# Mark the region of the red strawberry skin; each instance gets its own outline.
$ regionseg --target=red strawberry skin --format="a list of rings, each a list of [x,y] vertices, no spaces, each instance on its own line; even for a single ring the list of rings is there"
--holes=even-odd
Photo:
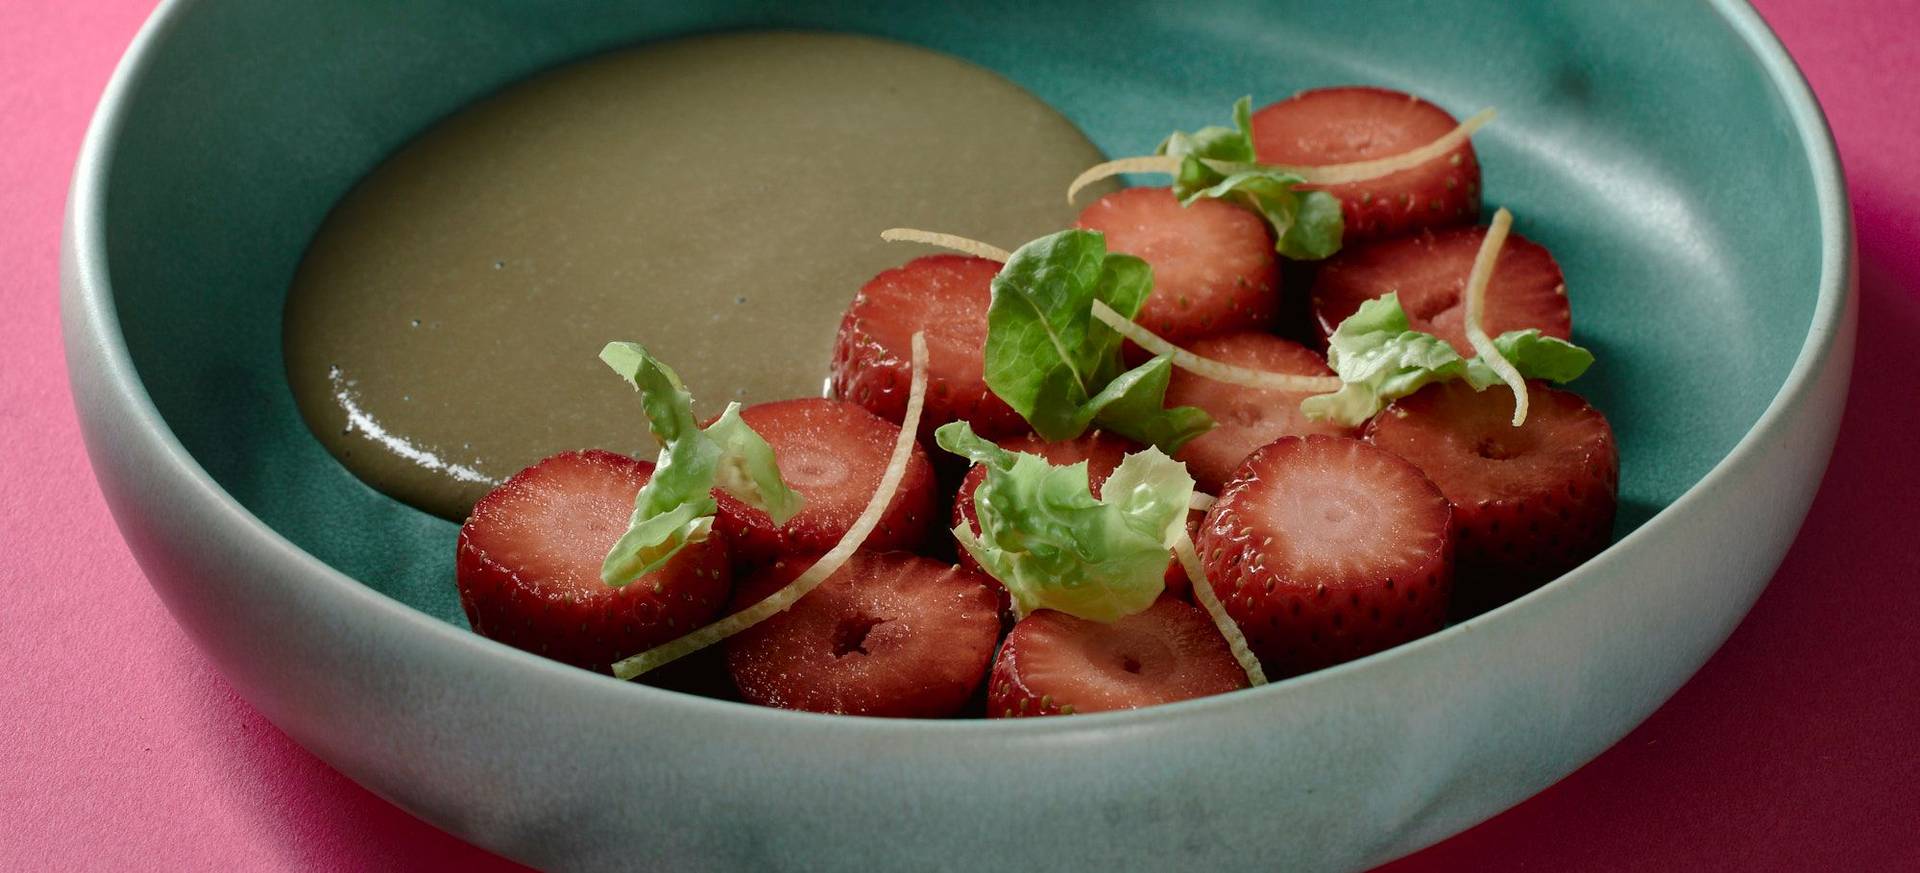
[[[1283,436],[1315,434],[1353,436],[1357,430],[1334,423],[1308,420],[1300,410],[1300,402],[1313,392],[1265,391],[1219,382],[1177,369],[1171,375],[1165,403],[1168,407],[1194,405],[1208,412],[1215,420],[1215,428],[1183,445],[1175,457],[1185,463],[1203,490],[1219,492],[1241,462],[1256,449]],[[1201,356],[1252,369],[1307,376],[1332,376],[1323,357],[1302,345],[1264,332],[1240,332],[1203,338],[1189,345],[1189,350]]]
[[[1464,293],[1475,258],[1486,234],[1486,227],[1449,228],[1345,249],[1322,264],[1311,293],[1314,319],[1323,340],[1364,302],[1396,291],[1412,328],[1446,339],[1462,356],[1474,355],[1464,331]],[[1487,287],[1483,326],[1490,338],[1511,330],[1538,328],[1546,335],[1570,340],[1572,327],[1570,308],[1562,271],[1546,248],[1511,233],[1504,243]]]
[[[765,513],[722,493],[717,494],[719,509],[715,527],[727,535],[738,563],[756,567],[787,554],[825,552],[844,536],[878,488],[900,428],[852,402],[821,398],[802,398],[746,406],[740,414],[773,448],[784,479],[807,500],[803,509],[778,528]],[[939,499],[935,472],[923,447],[916,443],[900,486],[863,548],[874,551],[909,550],[922,544],[938,516]]]
[[[1001,440],[998,445],[1007,450],[1038,455],[1055,465],[1067,465],[1087,461],[1090,490],[1095,497],[1101,496],[1103,484],[1127,455],[1143,448],[1132,441],[1098,430],[1092,430],[1073,440],[1049,442],[1031,433]],[[980,530],[973,498],[976,490],[985,481],[986,468],[975,464],[967,473],[957,491],[952,513],[952,526],[965,525],[977,534]],[[1183,594],[1189,587],[1189,581],[1177,561],[1171,561],[1166,580],[1167,590]],[[1011,616],[1010,598],[1005,588],[993,579],[993,587],[1007,616]],[[981,569],[963,547],[958,550],[960,564],[972,569]]]
[[[1002,265],[991,260],[961,255],[932,255],[877,275],[860,290],[844,314],[836,337],[831,372],[835,393],[896,424],[903,421],[911,378],[911,334],[925,331],[929,355],[927,396],[920,429],[923,439],[940,425],[957,420],[968,420],[978,434],[995,439],[1029,430],[1026,421],[987,387],[982,371],[992,281]]]
[[[1141,187],[1116,190],[1082,210],[1076,226],[1104,233],[1109,250],[1141,257],[1152,266],[1154,288],[1135,320],[1177,345],[1218,332],[1268,328],[1279,309],[1280,277],[1272,238],[1263,220],[1250,211],[1221,201],[1202,200],[1183,207],[1168,188]]]
[[[818,712],[889,717],[941,718],[955,715],[971,700],[986,674],[1001,627],[987,580],[972,571],[908,553],[862,553],[789,609],[731,638],[726,645],[726,664],[744,700],[766,706]],[[813,563],[814,556],[793,556],[743,580],[734,600],[736,608],[746,608],[791,581]]]
[[[610,452],[593,450],[554,455],[520,472],[480,500],[458,534],[456,580],[463,609],[476,632],[509,645],[604,674],[614,662],[675,638],[711,620],[727,600],[732,578],[724,533],[687,546],[663,567],[617,589],[603,583],[598,574],[605,555],[626,529],[636,493],[652,474],[653,464]]]
[[[1147,610],[1107,625],[1048,610],[1037,610],[1016,624],[995,659],[988,692],[988,717],[1027,717],[1129,709],[1229,692],[1247,686],[1246,677],[1217,629],[1199,608],[1173,597],[1163,597]]]
[[[1512,428],[1513,394],[1501,385],[1477,393],[1460,383],[1431,386],[1395,402],[1368,424],[1367,440],[1414,463],[1437,485],[1454,506],[1459,573],[1455,593],[1455,614],[1471,615],[1513,599],[1571,569],[1608,546],[1616,510],[1619,467],[1617,447],[1608,420],[1576,394],[1536,384],[1529,386],[1530,414],[1522,428]]]
[[[1370,87],[1338,87],[1307,91],[1260,109],[1251,118],[1257,160],[1264,163],[1315,166],[1371,160],[1405,153],[1440,138],[1457,127],[1457,120],[1438,106],[1402,92]],[[1414,230],[1469,223],[1478,216],[1480,205],[1480,170],[1470,141],[1420,166],[1373,180],[1323,187],[1342,201],[1346,242],[1354,243],[1400,235]]]
[[[1439,489],[1414,466],[1392,454],[1355,439],[1315,435],[1279,439],[1248,457],[1206,518],[1197,544],[1211,584],[1268,669],[1279,676],[1301,673],[1371,654],[1441,628],[1454,578],[1450,505]]]

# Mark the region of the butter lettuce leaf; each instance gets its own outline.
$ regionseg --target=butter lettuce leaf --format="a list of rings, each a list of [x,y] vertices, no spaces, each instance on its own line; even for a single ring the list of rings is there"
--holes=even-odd
[[[1465,359],[1448,343],[1429,333],[1413,331],[1395,293],[1367,301],[1337,327],[1328,342],[1328,363],[1345,385],[1337,392],[1305,398],[1300,407],[1309,418],[1359,426],[1393,400],[1413,394],[1428,384],[1461,378],[1478,391],[1502,382],[1479,358]],[[1492,341],[1524,378],[1566,382],[1582,375],[1594,360],[1590,351],[1557,338],[1545,337],[1536,329],[1506,332]]]
[[[1197,408],[1162,409],[1167,364],[1151,362],[1126,372],[1121,356],[1122,337],[1092,315],[1092,301],[1100,300],[1130,319],[1138,313],[1152,287],[1151,268],[1140,258],[1108,252],[1102,233],[1069,229],[1037,239],[1014,251],[993,281],[983,373],[990,389],[1024,417],[1044,439],[1056,441],[1075,438],[1095,424],[1138,441],[1155,443],[1170,451],[1212,425],[1211,419]]]
[[[1173,192],[1185,206],[1201,199],[1215,199],[1235,203],[1260,215],[1273,228],[1276,252],[1296,260],[1320,260],[1339,251],[1345,227],[1339,199],[1324,191],[1304,191],[1297,188],[1306,181],[1301,176],[1276,168],[1256,164],[1250,118],[1250,97],[1242,97],[1233,107],[1234,128],[1211,126],[1192,133],[1175,132],[1157,149],[1159,154],[1183,158],[1174,177]],[[1207,162],[1227,162],[1238,166],[1226,172]]]
[[[939,427],[934,436],[941,447],[984,466],[988,474],[973,496],[980,533],[963,523],[952,530],[959,543],[988,573],[1005,584],[1020,615],[1039,609],[1052,609],[1105,624],[1148,608],[1164,589],[1164,577],[1174,542],[1185,533],[1185,517],[1195,483],[1184,466],[1153,447],[1127,456],[1107,480],[1098,499],[1091,494],[1086,462],[1056,467],[1037,455],[1008,451],[974,433],[964,421]]]
[[[731,403],[713,424],[702,430],[692,412],[692,397],[676,373],[637,343],[609,343],[601,352],[601,360],[639,391],[651,432],[661,447],[653,474],[637,494],[628,527],[603,560],[600,577],[608,585],[618,588],[663,565],[687,544],[702,541],[710,534],[717,503],[711,493],[716,487],[765,512],[779,525],[801,509],[805,500],[783,481],[771,446],[740,417],[738,403]]]

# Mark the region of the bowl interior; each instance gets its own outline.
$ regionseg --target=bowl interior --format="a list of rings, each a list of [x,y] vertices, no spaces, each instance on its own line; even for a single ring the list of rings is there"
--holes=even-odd
[[[1609,414],[1622,448],[1620,536],[1668,505],[1724,456],[1776,393],[1808,331],[1820,269],[1814,182],[1785,106],[1737,34],[1707,4],[1603,4],[1218,2],[1194,8],[916,4],[915,10],[850,3],[563,6],[522,2],[289,5],[212,0],[181,12],[225,19],[220,27],[178,26],[131,97],[110,179],[106,236],[115,303],[133,361],[157,408],[188,451],[242,504],[294,543],[351,576],[427,614],[464,626],[451,581],[455,525],[391,500],[349,475],[307,431],[287,386],[281,351],[283,297],[304,249],[332,205],[364,172],[435,120],[510,83],[562,62],[623,45],[704,31],[769,27],[854,31],[916,43],[968,59],[1005,75],[1060,110],[1110,155],[1144,153],[1172,128],[1216,123],[1241,93],[1264,103],[1305,87],[1364,82],[1416,92],[1462,116],[1491,104],[1502,117],[1477,136],[1488,206],[1507,205],[1519,216],[1518,230],[1553,250],[1567,276],[1577,340],[1595,350],[1600,363],[1573,387]],[[824,372],[826,360],[795,360],[793,366]],[[325,36],[280,40],[290,30]]]

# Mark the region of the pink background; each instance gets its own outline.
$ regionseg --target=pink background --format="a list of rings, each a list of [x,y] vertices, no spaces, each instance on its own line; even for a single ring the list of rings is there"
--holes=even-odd
[[[1906,0],[1766,0],[1759,5],[1804,67],[1833,121],[1849,175],[1861,250],[1861,331],[1854,385],[1831,470],[1798,542],[1766,594],[1723,650],[1662,710],[1605,755],[1534,799],[1447,843],[1389,867],[1395,873],[1444,870],[1795,869],[1920,869],[1920,472],[1911,455],[1920,415],[1920,163],[1920,111],[1910,93],[1920,82],[1920,4]],[[67,388],[58,333],[56,252],[65,186],[87,119],[117,59],[152,6],[151,0],[9,0],[0,7],[0,339],[0,610],[0,822],[0,868],[409,868],[512,869],[513,865],[463,844],[370,795],[299,748],[245,704],[169,619],[119,538],[89,474]]]

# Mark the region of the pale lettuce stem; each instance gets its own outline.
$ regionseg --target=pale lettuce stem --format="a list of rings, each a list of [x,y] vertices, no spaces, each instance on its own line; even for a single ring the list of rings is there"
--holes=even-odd
[[[1171,356],[1173,365],[1211,380],[1264,390],[1321,393],[1339,391],[1344,384],[1336,377],[1307,376],[1250,369],[1203,357],[1175,345],[1122,315],[1104,302],[1096,299],[1092,304],[1092,314],[1115,331],[1154,354]]]
[[[1469,118],[1444,135],[1418,148],[1395,155],[1364,161],[1325,165],[1260,164],[1201,159],[1208,167],[1223,174],[1260,170],[1298,176],[1304,185],[1333,185],[1364,181],[1389,175],[1422,165],[1453,150],[1466,141],[1480,128],[1497,116],[1496,111],[1490,106]],[[1074,203],[1079,193],[1094,182],[1129,173],[1148,173],[1172,176],[1178,174],[1184,156],[1154,155],[1122,158],[1095,165],[1077,176],[1069,186],[1067,197],[1069,205]]]
[[[1512,224],[1512,214],[1504,207],[1496,211],[1474,261],[1465,292],[1464,314],[1465,332],[1469,342],[1480,359],[1511,388],[1516,398],[1512,426],[1519,427],[1525,423],[1529,409],[1528,387],[1520,373],[1501,353],[1482,327],[1487,289],[1500,252]]]
[[[1207,579],[1191,538],[1183,528],[1178,534],[1174,544],[1174,551],[1189,579],[1194,595],[1228,644],[1231,652],[1246,674],[1251,686],[1261,686],[1268,682],[1258,658],[1251,652],[1245,636],[1229,614]]]
[[[1010,252],[989,244],[957,235],[906,228],[892,228],[882,231],[881,239],[891,242],[916,242],[948,249],[1003,263],[1010,259]]]
[[[617,678],[628,680],[726,639],[786,609],[827,580],[851,558],[876,527],[898,489],[910,461],[926,396],[928,351],[923,331],[914,333],[911,340],[913,369],[906,411],[886,469],[870,501],[841,540],[790,583],[754,605],[675,640],[613,664],[611,669]]]

